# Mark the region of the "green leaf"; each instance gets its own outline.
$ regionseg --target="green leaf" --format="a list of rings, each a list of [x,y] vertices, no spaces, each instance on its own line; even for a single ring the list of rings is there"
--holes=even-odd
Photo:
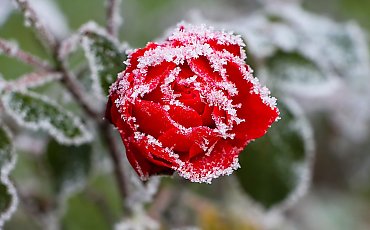
[[[268,59],[266,64],[268,69],[269,75],[272,81],[278,84],[293,84],[302,85],[313,84],[317,85],[327,80],[327,77],[317,65],[313,62],[307,58],[298,53],[287,53],[282,51],[278,51],[275,55]]]
[[[116,41],[102,30],[94,24],[88,24],[85,29],[82,29],[82,45],[89,63],[92,74],[93,88],[100,94],[104,96],[108,95],[110,85],[116,80],[117,74],[125,69],[125,65],[123,63],[126,59],[125,53],[121,50],[117,41]]]
[[[1,214],[8,210],[11,205],[12,199],[12,198],[11,194],[9,194],[7,186],[3,184],[0,184],[0,212]],[[1,227],[1,223],[0,221],[0,225]]]
[[[369,61],[369,57],[367,52],[369,48],[367,44],[367,39],[365,33],[357,24],[353,23],[348,23],[344,25],[340,24],[330,30],[326,31],[323,35],[327,45],[325,46],[326,50],[325,55],[328,60],[330,64],[337,74],[345,79],[349,79],[355,81],[359,81],[360,78],[368,82],[369,70],[368,66]]]
[[[249,196],[266,208],[289,202],[289,200],[295,200],[297,194],[301,195],[308,185],[309,172],[313,151],[312,133],[310,131],[310,126],[302,116],[297,105],[291,102],[284,104],[281,101],[279,105],[281,120],[272,126],[266,135],[249,144],[240,155],[240,162],[241,168],[236,173],[238,179],[242,187]]]
[[[49,166],[55,190],[59,193],[62,193],[66,191],[70,192],[75,189],[84,186],[88,177],[91,168],[92,156],[92,144],[85,144],[77,146],[70,146],[62,145],[52,139],[48,144],[45,159],[48,166]]]
[[[43,130],[47,132],[59,142],[65,144],[76,144],[76,145],[91,141],[92,137],[90,133],[82,123],[80,119],[68,111],[67,111],[51,100],[40,95],[33,93],[24,91],[22,92],[10,92],[2,96],[4,107],[10,117],[14,118],[20,125],[35,130]]]
[[[6,127],[0,125],[0,186],[0,229],[1,229],[5,221],[9,220],[16,208],[18,203],[18,198],[14,186],[9,179],[9,174],[14,167],[15,163],[15,159],[13,147],[10,133]]]
[[[7,164],[11,161],[13,152],[13,148],[11,140],[9,133],[10,132],[6,130],[8,129],[1,126],[0,127],[0,168]]]

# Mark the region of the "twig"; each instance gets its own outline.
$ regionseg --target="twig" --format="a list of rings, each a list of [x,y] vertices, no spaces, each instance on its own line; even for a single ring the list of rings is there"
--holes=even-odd
[[[102,118],[101,113],[94,108],[89,102],[84,93],[84,91],[78,82],[77,82],[75,77],[72,72],[69,71],[66,65],[64,60],[62,60],[58,59],[59,69],[59,71],[61,71],[63,75],[62,80],[62,82],[70,92],[79,105],[83,108],[86,113],[92,118],[97,121],[102,120]]]
[[[46,71],[52,71],[53,68],[45,61],[31,54],[21,50],[17,45],[12,42],[5,40],[0,38],[0,51],[7,55],[7,56],[16,58],[24,63],[39,69],[42,69]]]
[[[116,180],[121,197],[124,198],[128,197],[129,193],[128,188],[126,185],[127,183],[124,175],[123,168],[123,163],[120,148],[119,150],[118,145],[114,136],[111,131],[110,126],[106,121],[100,125],[100,130],[103,136],[109,150],[110,155],[114,168],[114,172],[116,179]],[[124,205],[123,204],[125,210],[126,209],[127,210],[130,215],[132,211],[132,210],[124,204],[126,204],[123,199]]]
[[[28,0],[15,0],[21,11],[22,11],[26,21],[26,25],[28,23],[37,30],[39,37],[46,48],[55,51],[57,46],[57,42],[54,36],[50,31],[46,29],[45,25],[43,24],[33,8],[31,6]]]
[[[121,0],[107,0],[107,23],[106,27],[109,34],[115,37],[119,36],[118,35],[119,27],[121,23],[120,12]]]
[[[15,80],[6,82],[5,83],[4,89],[10,91],[19,91],[39,86],[52,81],[61,79],[61,74],[58,72],[51,72],[41,71],[39,72],[35,72],[28,74],[24,75],[21,77]]]

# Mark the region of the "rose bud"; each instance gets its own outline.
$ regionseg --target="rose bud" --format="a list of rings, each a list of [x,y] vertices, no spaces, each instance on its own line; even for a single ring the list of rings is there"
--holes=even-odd
[[[252,70],[245,62],[246,56],[243,48],[245,45],[240,36],[235,35],[204,26],[181,24],[166,41],[158,43],[148,43],[146,47],[133,51],[126,62],[127,66],[126,70],[119,74],[117,80],[111,87],[105,116],[118,128],[126,150],[127,159],[143,181],[152,175],[169,174],[176,172],[181,176],[194,182],[210,182],[214,178],[230,174],[239,167],[238,155],[250,141],[262,136],[279,115],[275,98],[269,96],[269,89],[261,86],[258,80],[252,76]]]

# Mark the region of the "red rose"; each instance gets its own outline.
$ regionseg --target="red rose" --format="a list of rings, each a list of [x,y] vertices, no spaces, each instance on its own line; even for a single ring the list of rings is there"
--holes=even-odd
[[[238,168],[238,155],[250,141],[265,134],[268,128],[278,117],[279,112],[275,105],[277,99],[269,97],[269,90],[265,87],[261,87],[258,80],[251,75],[252,71],[245,61],[244,44],[240,36],[214,30],[203,26],[179,25],[177,29],[166,41],[159,43],[148,43],[146,47],[132,52],[127,61],[127,69],[119,75],[117,80],[111,87],[106,113],[106,117],[118,128],[125,146],[128,160],[143,180],[154,174],[172,174],[175,170],[181,176],[195,182],[208,182],[222,175],[228,175]]]

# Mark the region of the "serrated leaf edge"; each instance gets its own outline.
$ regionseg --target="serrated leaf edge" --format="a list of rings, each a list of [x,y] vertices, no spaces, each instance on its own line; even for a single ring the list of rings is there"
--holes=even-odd
[[[2,98],[4,109],[9,116],[16,121],[19,125],[35,131],[40,129],[47,132],[59,142],[59,143],[69,145],[78,145],[92,141],[93,137],[82,123],[78,117],[69,111],[65,110],[59,105],[54,101],[42,95],[38,94],[28,91],[19,91],[15,93],[20,93],[24,95],[29,96],[42,101],[55,107],[59,110],[62,111],[73,120],[77,128],[81,130],[82,136],[75,138],[70,138],[65,136],[63,132],[61,132],[55,127],[48,122],[43,122],[41,121],[33,123],[27,122],[13,110],[9,107],[9,98],[11,93],[14,92],[5,93]]]
[[[105,96],[101,87],[101,83],[100,79],[98,75],[99,71],[102,67],[97,64],[95,55],[91,53],[91,46],[92,42],[90,38],[85,34],[91,32],[92,32],[104,37],[114,44],[118,51],[119,49],[120,51],[120,45],[117,39],[110,35],[102,28],[94,22],[91,21],[82,26],[79,32],[81,37],[81,45],[84,51],[86,57],[88,61],[91,72],[91,76],[92,80],[93,83],[92,88],[96,95],[99,95],[99,98],[101,98],[105,100]]]
[[[10,181],[9,176],[9,175],[14,168],[16,164],[17,160],[17,156],[15,154],[14,147],[15,146],[11,145],[11,160],[1,168],[0,175],[0,179],[1,183],[5,185],[11,197],[12,197],[10,206],[9,207],[5,212],[1,213],[0,214],[0,229],[2,229],[6,221],[8,221],[16,210],[18,206],[19,202],[19,200],[16,189],[12,182]],[[12,136],[9,130],[6,126],[2,125],[0,125],[8,136],[11,141],[12,137]]]
[[[303,139],[305,144],[304,145],[305,156],[302,162],[298,165],[296,165],[296,171],[298,171],[299,178],[298,183],[295,187],[283,201],[269,209],[268,213],[273,215],[276,213],[280,213],[286,210],[290,207],[296,203],[296,201],[303,197],[309,189],[312,177],[312,171],[315,155],[315,143],[313,135],[313,130],[308,120],[304,114],[304,112],[297,102],[291,98],[281,98],[280,100],[288,107],[296,119],[295,125],[300,126],[299,132],[298,132]]]

